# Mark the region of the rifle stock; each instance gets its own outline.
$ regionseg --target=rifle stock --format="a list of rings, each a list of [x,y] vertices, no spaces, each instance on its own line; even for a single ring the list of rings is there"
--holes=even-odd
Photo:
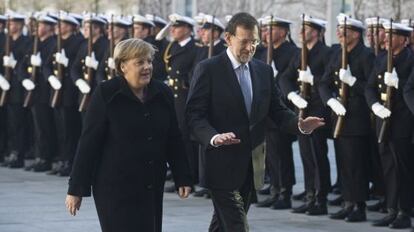
[[[306,43],[306,39],[305,22],[305,14],[303,14],[302,17],[302,30],[301,28],[302,40],[301,59],[301,69],[302,71],[306,71],[308,64],[307,59],[308,55],[308,51]],[[311,87],[309,83],[306,83],[302,82],[300,86],[300,94],[303,99],[307,99],[309,97],[310,93],[310,89]],[[299,109],[299,117],[302,118],[306,117],[306,114],[305,109]]]

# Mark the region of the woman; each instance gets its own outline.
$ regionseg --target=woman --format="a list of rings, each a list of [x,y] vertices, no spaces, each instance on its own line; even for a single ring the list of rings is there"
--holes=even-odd
[[[115,78],[101,84],[94,93],[86,115],[83,129],[69,182],[69,188],[66,200],[66,206],[72,215],[76,215],[76,211],[80,208],[82,197],[90,196],[92,190],[102,230],[106,232],[151,231],[161,231],[163,190],[167,166],[167,162],[172,169],[180,198],[187,198],[190,192],[191,176],[184,151],[184,147],[178,126],[173,101],[173,96],[169,88],[161,82],[155,80],[151,80],[154,49],[150,44],[138,39],[127,39],[116,45],[114,55],[116,70],[120,75]]]

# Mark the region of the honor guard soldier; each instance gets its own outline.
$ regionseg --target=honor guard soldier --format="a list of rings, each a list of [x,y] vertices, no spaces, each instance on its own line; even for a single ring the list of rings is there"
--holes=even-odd
[[[366,97],[368,104],[374,113],[378,117],[377,124],[377,131],[381,161],[385,180],[386,200],[388,210],[388,214],[383,218],[373,223],[374,226],[388,226],[391,228],[399,229],[411,227],[411,221],[410,216],[412,204],[413,188],[413,160],[412,152],[414,147],[412,143],[412,139],[414,127],[414,117],[403,97],[403,91],[408,79],[414,68],[414,57],[412,51],[406,45],[413,29],[398,23],[394,23],[391,21],[383,24],[386,31],[386,43],[387,55],[376,62],[366,90]]]
[[[3,164],[13,168],[20,168],[24,166],[24,158],[29,149],[29,140],[31,135],[29,128],[30,119],[29,114],[29,110],[23,107],[24,96],[25,90],[22,85],[21,80],[22,74],[19,68],[27,50],[31,46],[31,42],[28,36],[23,35],[23,29],[26,16],[13,12],[7,15],[8,19],[8,32],[5,45],[5,52],[3,58],[4,75],[0,79],[1,94],[0,103],[0,107],[5,107],[7,111],[8,135],[10,139],[10,153],[6,159],[7,163]]]
[[[8,149],[7,143],[8,139],[7,132],[7,116],[6,107],[0,107],[0,164],[4,162],[4,159],[7,155]],[[4,56],[5,41],[6,37],[5,30],[7,21],[7,17],[3,15],[0,15],[0,57]],[[0,74],[4,76],[4,70],[3,63],[2,59],[0,59]],[[1,93],[1,88],[0,91]]]
[[[401,19],[401,24],[405,25],[414,29],[414,21],[411,19],[403,19],[402,21]],[[414,51],[414,31],[412,31],[408,41],[408,46],[412,49],[410,50]]]
[[[105,27],[107,22],[103,17],[92,14],[85,14],[83,22],[83,27],[85,39],[78,50],[75,60],[71,68],[71,77],[79,90],[80,96],[79,111],[83,112],[87,109],[88,99],[91,95],[94,89],[102,80],[101,78],[105,76],[104,69],[99,67],[101,65],[105,65],[104,55],[109,47],[109,42],[105,35]]]
[[[291,208],[291,202],[292,188],[295,183],[294,165],[293,158],[292,142],[296,139],[293,135],[283,132],[269,119],[267,123],[266,140],[266,162],[269,173],[271,184],[271,196],[263,201],[257,204],[258,207],[270,207],[273,209],[286,209]],[[279,87],[280,79],[282,74],[287,68],[294,54],[298,53],[298,48],[291,41],[289,37],[291,21],[273,16],[267,16],[262,18],[261,23],[262,31],[263,50],[257,58],[267,63],[272,67],[276,85]],[[284,102],[290,109],[294,109],[294,107],[282,97]]]
[[[331,53],[331,49],[322,42],[320,35],[325,27],[326,22],[307,15],[302,15],[302,29],[300,35],[302,42],[302,49],[301,53],[297,53],[287,69],[283,73],[280,78],[279,83],[282,91],[288,100],[293,103],[298,110],[300,115],[314,115],[321,118],[324,118],[326,122],[330,122],[330,111],[323,103],[319,94],[318,87],[325,70],[330,60]],[[298,141],[303,165],[305,182],[306,200],[305,204],[293,210],[294,213],[306,213],[309,215],[323,215],[327,214],[327,195],[331,186],[330,175],[330,166],[327,154],[328,150],[327,140],[330,127],[327,126],[316,129],[311,135],[298,135]]]
[[[195,45],[192,33],[195,22],[192,18],[175,14],[169,15],[170,23],[160,31],[156,39],[162,39],[166,34],[167,30],[169,30],[172,41],[168,45],[164,51],[163,58],[168,76],[167,77],[168,84],[174,93],[177,117],[180,128],[183,132],[184,141],[185,141],[186,150],[190,166],[194,175],[196,171],[193,167],[197,165],[195,157],[198,155],[197,150],[198,146],[197,146],[191,142],[185,126],[184,112],[190,83],[190,72],[193,68],[196,55]],[[175,190],[175,187],[170,189],[167,186],[166,191],[170,190]]]
[[[44,68],[44,75],[48,77],[48,81],[53,93],[50,102],[50,106],[54,109],[55,115],[56,128],[58,143],[58,156],[55,160],[55,164],[52,170],[47,174],[56,174],[62,176],[69,176],[71,169],[71,163],[75,154],[77,145],[79,139],[81,127],[81,118],[78,109],[78,91],[70,75],[70,71],[75,59],[77,53],[81,44],[85,40],[76,33],[79,26],[79,21],[66,12],[61,12],[58,19],[57,38],[57,42],[54,48],[54,55],[52,63],[48,63]]]
[[[366,206],[365,202],[368,197],[368,183],[367,162],[370,152],[370,143],[369,134],[371,129],[370,124],[369,108],[366,102],[364,92],[367,81],[372,69],[373,63],[375,56],[363,43],[363,37],[364,26],[362,22],[342,14],[337,17],[339,28],[339,40],[341,44],[341,49],[335,49],[331,57],[331,61],[326,69],[319,86],[320,94],[322,101],[330,107],[334,113],[332,120],[334,131],[334,138],[336,143],[340,168],[339,169],[342,183],[342,193],[345,203],[343,208],[330,216],[333,219],[346,219],[347,222],[358,222],[366,220]]]
[[[97,76],[96,78],[97,82],[108,80],[114,78],[116,74],[115,71],[115,63],[113,58],[113,54],[115,46],[121,41],[128,39],[128,32],[132,25],[132,23],[130,19],[126,17],[118,16],[112,16],[108,18],[108,27],[107,32],[109,41],[108,45],[109,47],[105,51],[105,55],[104,53],[103,59],[104,65],[99,65],[99,69],[97,72]],[[105,76],[98,76],[103,74]]]
[[[34,139],[37,148],[35,152],[35,162],[31,165],[27,166],[24,170],[32,170],[36,172],[41,172],[50,170],[52,161],[57,152],[56,126],[54,122],[54,114],[53,110],[50,106],[51,90],[48,81],[48,76],[43,67],[50,65],[53,60],[53,56],[56,45],[56,38],[54,34],[57,21],[48,15],[42,14],[34,17],[33,35],[31,38],[33,41],[32,46],[26,51],[26,55],[20,67],[22,69],[23,79],[22,84],[25,89],[25,94],[23,106],[31,110],[34,127]]]

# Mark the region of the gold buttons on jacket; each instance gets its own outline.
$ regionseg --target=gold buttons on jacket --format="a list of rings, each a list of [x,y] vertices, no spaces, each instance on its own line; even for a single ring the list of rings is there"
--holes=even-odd
[[[32,67],[28,67],[27,70],[28,73],[32,73],[33,69]]]
[[[180,74],[180,71],[178,70],[177,69],[176,74]]]
[[[385,93],[381,93],[381,99],[382,101],[386,101],[387,97],[387,94]]]
[[[381,79],[383,77],[380,75],[378,75],[378,79]]]

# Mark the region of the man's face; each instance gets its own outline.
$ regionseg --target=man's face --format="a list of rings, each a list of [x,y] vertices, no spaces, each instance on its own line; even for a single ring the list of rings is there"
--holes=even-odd
[[[126,35],[127,31],[127,29],[115,25],[113,29],[114,39],[117,40],[122,38]],[[108,35],[108,39],[112,39],[112,33],[111,35],[112,25],[109,24],[107,31]]]
[[[185,39],[189,36],[191,32],[189,27],[185,25],[180,25],[176,26],[172,26],[170,29],[170,34],[172,38],[176,41],[181,41]]]
[[[319,35],[318,31],[310,26],[306,25],[305,26],[305,43],[308,43],[315,40],[319,39]],[[299,32],[299,37],[300,41],[303,41],[302,28]]]
[[[406,46],[406,41],[407,41],[406,37],[399,35],[393,34],[392,39],[392,49],[395,50],[399,50],[404,47]],[[390,49],[389,48],[389,42],[390,38],[389,33],[386,33],[384,42],[386,50]]]
[[[287,33],[287,29],[283,27],[277,26],[272,26],[272,43],[274,43],[278,41],[283,40],[286,38]],[[270,29],[269,27],[265,27],[267,28],[265,36],[266,37],[266,41],[270,41]]]
[[[10,21],[10,34],[15,34],[22,31],[23,27],[23,25],[24,23],[20,21]]]
[[[210,41],[212,29],[211,28],[207,29],[202,28],[200,33],[201,37],[200,37],[203,44],[208,44]],[[216,29],[214,32],[213,39],[214,41],[218,39],[219,37],[219,33]]]
[[[359,40],[360,35],[361,37],[360,33],[354,30],[347,28],[346,31],[346,35],[347,45],[354,43],[358,40]],[[337,34],[338,36],[338,40],[339,40],[342,45],[345,39],[344,32],[345,28],[341,26]]]
[[[234,35],[230,34],[231,33],[226,33],[225,38],[230,50],[237,60],[241,63],[246,63],[250,61],[254,54],[256,50],[256,46],[258,45],[259,41],[258,32],[258,28],[255,26],[253,30],[244,28],[245,27],[238,26]]]
[[[134,38],[143,39],[147,38],[150,34],[150,29],[141,24],[135,24],[133,25],[134,29]]]
[[[53,32],[54,28],[54,26],[44,23],[39,23],[38,26],[38,33],[39,37],[42,37],[46,35],[47,33],[52,32]]]

